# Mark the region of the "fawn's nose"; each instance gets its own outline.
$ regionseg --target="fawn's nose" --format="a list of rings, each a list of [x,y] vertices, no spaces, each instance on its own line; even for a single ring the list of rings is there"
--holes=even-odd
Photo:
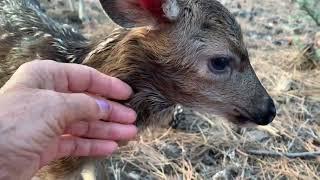
[[[267,98],[267,99],[264,106],[260,109],[260,112],[256,114],[256,116],[255,120],[258,125],[267,125],[272,122],[276,115],[276,108],[274,103],[272,99],[271,98]]]

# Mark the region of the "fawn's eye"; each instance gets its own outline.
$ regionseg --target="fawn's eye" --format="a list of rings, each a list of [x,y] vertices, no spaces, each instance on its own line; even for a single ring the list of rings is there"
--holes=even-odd
[[[224,73],[228,68],[230,64],[230,61],[233,59],[230,57],[215,57],[209,60],[209,68],[212,72],[217,73]]]

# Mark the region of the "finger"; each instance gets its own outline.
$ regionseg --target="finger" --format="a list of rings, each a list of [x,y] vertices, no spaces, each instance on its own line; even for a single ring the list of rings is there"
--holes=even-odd
[[[75,92],[88,92],[101,95],[107,98],[113,99],[124,100],[128,99],[132,93],[132,89],[126,84],[117,78],[105,75],[94,69],[86,66],[79,67],[75,64],[69,64],[66,67],[63,63],[64,71],[68,80],[68,90]]]
[[[57,104],[59,110],[55,113],[61,118],[58,118],[58,122],[57,123],[64,126],[60,128],[65,128],[69,125],[77,121],[85,120],[96,121],[101,120],[99,119],[108,120],[112,110],[112,105],[107,101],[103,99],[97,99],[85,94],[80,93],[76,93],[70,94],[60,93],[60,99],[58,103]]]
[[[108,76],[90,67],[84,65],[74,64],[61,63],[53,61],[47,60],[41,60],[39,61],[34,61],[26,63],[19,68],[16,73],[12,79],[19,80],[19,83],[23,83],[27,86],[31,88],[40,88],[53,90],[61,92],[88,92],[94,94],[98,94],[105,97],[112,99],[125,100],[129,98],[132,93],[132,89],[127,84],[120,80],[116,78]]]
[[[132,109],[125,106],[119,103],[111,101],[108,101],[109,103],[112,107],[109,117],[107,120],[111,122],[114,122],[124,124],[131,124],[135,122],[137,117],[137,116],[136,112]]]
[[[65,133],[74,136],[82,137],[86,138],[101,139],[118,141],[125,140],[130,140],[134,138],[137,134],[137,128],[133,125],[126,125],[115,123],[100,121],[89,122],[85,121],[80,121],[68,127]]]
[[[111,122],[115,122],[125,124],[131,124],[135,121],[137,116],[134,110],[133,110],[118,103],[106,100],[101,98],[90,96],[85,94],[77,93],[70,94],[66,93],[60,93],[61,95],[60,102],[60,106],[60,110],[59,114],[63,112],[65,116],[63,116],[69,125],[72,122],[82,120],[88,120],[92,121],[99,120],[106,120]]]
[[[103,140],[87,139],[71,136],[61,136],[61,137],[58,143],[58,149],[57,158],[60,158],[70,156],[108,156],[110,155],[118,149],[118,147],[117,143],[113,141]]]

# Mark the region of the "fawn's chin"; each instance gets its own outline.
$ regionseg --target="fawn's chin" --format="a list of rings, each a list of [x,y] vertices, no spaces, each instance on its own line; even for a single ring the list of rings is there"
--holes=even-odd
[[[227,119],[232,123],[242,128],[253,128],[258,126],[259,125],[252,120],[252,119],[247,117],[243,115],[236,115],[238,116],[231,115],[227,115]]]

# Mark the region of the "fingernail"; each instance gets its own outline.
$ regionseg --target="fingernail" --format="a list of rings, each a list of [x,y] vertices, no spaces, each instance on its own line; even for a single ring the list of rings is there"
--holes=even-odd
[[[109,112],[110,108],[110,106],[108,102],[104,100],[96,100],[97,103],[99,107],[101,112],[105,113]]]

